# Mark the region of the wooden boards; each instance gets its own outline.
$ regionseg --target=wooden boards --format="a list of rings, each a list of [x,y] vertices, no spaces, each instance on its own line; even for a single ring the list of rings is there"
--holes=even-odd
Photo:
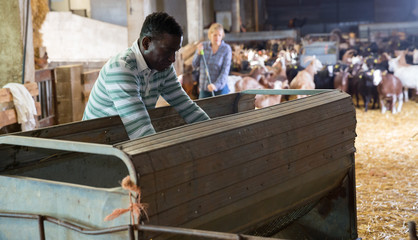
[[[6,126],[16,123],[17,123],[17,114],[13,104],[13,96],[8,88],[1,88],[0,91],[0,105],[2,108],[0,112],[0,128]],[[30,83],[25,83],[24,85],[28,90],[31,95],[35,98],[39,95],[38,86],[36,82],[28,82]],[[36,101],[35,102],[35,106],[37,110],[38,115],[40,114],[41,110],[40,103]]]
[[[84,108],[79,106],[84,106],[83,99],[83,90],[81,82],[81,74],[83,71],[83,65],[66,65],[55,68],[56,80],[57,113],[57,118],[58,124],[62,124],[81,120],[84,112]]]
[[[223,117],[170,130],[136,140],[124,142],[114,145],[130,155],[137,170],[140,175],[139,184],[143,192],[143,202],[149,204],[150,223],[173,226],[180,226],[221,231],[241,231],[286,211],[290,208],[319,198],[338,185],[353,164],[352,155],[354,151],[355,127],[355,111],[349,95],[336,91],[324,93],[266,108]],[[272,201],[280,201],[275,205],[270,205]],[[231,216],[235,216],[235,220],[231,222]]]
[[[13,135],[65,140],[94,143],[107,144],[114,144],[129,140],[119,115],[97,119],[75,122],[37,129],[31,131],[14,133]],[[224,95],[218,97],[199,100],[195,102],[202,108],[213,118],[238,112],[247,111],[254,108],[254,95],[242,95],[235,93],[234,94]],[[50,159],[53,154],[60,154],[60,151],[47,151],[39,149],[28,149],[23,147],[11,146],[0,146],[0,155],[5,157],[0,162],[0,172],[6,169],[19,168],[19,164],[26,164],[30,162],[34,164],[46,158]],[[169,106],[150,110],[149,113],[153,124],[157,132],[184,125],[185,123],[176,110]]]
[[[159,133],[134,140],[126,140],[126,134],[119,118],[98,119],[68,124],[26,133],[35,136],[93,142],[108,143],[113,142],[113,147],[120,149],[130,158],[139,176],[139,185],[142,189],[142,202],[149,204],[148,213],[150,221],[146,223],[168,226],[180,226],[189,228],[231,232],[243,232],[284,214],[300,206],[317,201],[339,186],[344,178],[354,166],[355,110],[349,95],[338,91],[331,91],[261,109],[254,110],[254,95],[232,94],[196,101],[213,119],[183,126],[178,115],[171,107],[157,109],[150,111],[153,124],[159,129]],[[35,163],[49,157],[53,153],[20,148],[15,146],[1,146],[0,155],[7,156],[6,165],[0,167],[10,167],[29,159]],[[91,161],[86,161],[86,169],[94,169],[101,166],[89,165]],[[106,140],[110,133],[119,133],[110,141]],[[66,162],[80,156],[65,155]],[[54,160],[48,162],[53,169]],[[57,162],[64,158],[56,157]]]

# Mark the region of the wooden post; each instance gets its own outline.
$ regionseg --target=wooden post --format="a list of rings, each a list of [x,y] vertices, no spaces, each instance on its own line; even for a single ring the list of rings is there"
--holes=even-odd
[[[84,105],[82,96],[83,92],[81,81],[81,75],[83,71],[83,67],[80,63],[80,65],[69,65],[57,67],[55,70],[56,76],[56,84],[57,106],[57,120],[59,124],[67,123],[77,121],[81,121],[84,111]]]
[[[231,32],[236,33],[240,32],[240,7],[239,0],[232,0],[232,9],[231,13],[232,17],[232,23]]]
[[[199,41],[204,38],[203,33],[202,0],[186,0],[187,18],[187,35],[188,39],[187,40],[188,43],[193,43],[197,41]]]
[[[254,14],[255,18],[255,31],[258,32],[259,30],[259,13],[258,4],[258,0],[254,0],[254,10],[255,16]]]

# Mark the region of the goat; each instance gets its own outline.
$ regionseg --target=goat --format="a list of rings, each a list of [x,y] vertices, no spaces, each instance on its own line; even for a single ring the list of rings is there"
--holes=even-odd
[[[249,77],[245,77],[235,83],[235,91],[238,92],[250,89],[266,89],[266,87],[259,83],[256,79]],[[281,95],[265,95],[257,94],[255,98],[255,104],[256,108],[261,108],[269,106],[276,104],[279,104],[281,101]],[[287,80],[283,82],[281,81],[276,81],[274,84],[274,89],[281,89],[285,88],[287,84]]]
[[[413,88],[418,94],[418,66],[416,65],[406,65],[400,64],[400,60],[402,56],[398,56],[397,58],[389,60],[389,70],[393,72],[394,72],[394,76],[396,76],[401,81],[404,88],[404,92],[405,102],[409,100],[408,95],[408,89],[406,88]]]
[[[334,85],[334,83],[333,83],[335,75],[334,74],[334,69],[332,65],[327,65],[329,66],[324,66],[323,69],[319,70],[314,76],[314,78],[315,88],[320,89],[333,89]]]
[[[347,92],[349,94],[353,97],[354,96],[356,96],[356,105],[359,109],[359,101],[358,86],[357,87],[359,80],[360,82],[361,70],[367,71],[365,70],[368,70],[365,64],[361,62],[362,63],[356,63],[349,66],[349,68],[348,72],[352,73],[351,74],[351,76],[349,75],[348,83],[348,87]]]
[[[354,49],[349,49],[351,50],[347,50],[344,54],[342,58],[342,62],[345,64],[350,64],[352,63],[352,59],[356,53],[356,50]]]
[[[388,109],[392,111],[393,114],[397,113],[401,111],[403,102],[402,95],[402,84],[400,80],[392,74],[390,74],[385,71],[382,74],[380,70],[375,70],[373,74],[373,81],[375,86],[376,84],[381,106],[381,111],[383,115],[387,111],[386,104],[386,100],[390,100]],[[396,109],[395,105],[398,100],[398,106]]]
[[[186,72],[188,73],[184,73],[178,76],[178,80],[184,90],[191,99],[197,99],[199,94],[198,86],[198,82],[194,80],[193,75],[192,77],[192,72]]]
[[[305,58],[305,62],[311,61],[311,63],[303,70],[299,72],[298,73],[295,78],[291,81],[290,86],[291,89],[315,89],[314,76],[320,68],[321,70],[323,66],[319,60],[314,56],[313,57],[309,56]],[[307,95],[298,95],[297,98],[305,97]]]
[[[284,56],[282,56],[282,52],[283,52],[282,50],[279,54],[279,56],[276,60],[274,64],[272,65],[273,77],[278,80],[285,80],[287,79],[286,72],[286,60]]]
[[[368,105],[372,99],[373,101],[372,109],[374,109],[376,103],[379,104],[378,101],[378,95],[377,88],[374,84],[373,79],[374,70],[370,70],[372,71],[367,71],[360,74],[358,83],[357,84],[357,92],[362,96],[364,103],[365,111],[366,113],[368,109]],[[358,102],[358,97],[357,100]]]
[[[245,77],[250,77],[255,79],[258,81],[260,81],[260,78],[268,73],[268,69],[264,66],[254,66],[249,73],[245,74],[246,73],[235,72],[231,72],[231,75],[240,76],[244,78]]]
[[[351,73],[349,72],[349,68],[346,68],[344,71],[340,71],[335,74],[334,81],[334,88],[348,93],[348,85],[349,77],[352,77]]]

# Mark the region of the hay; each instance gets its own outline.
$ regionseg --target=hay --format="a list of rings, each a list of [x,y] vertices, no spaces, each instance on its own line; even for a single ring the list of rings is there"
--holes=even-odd
[[[357,127],[356,131],[358,135],[356,139],[356,168],[358,235],[364,239],[408,239],[407,222],[411,220],[418,221],[418,112],[418,103],[411,101],[405,103],[401,113],[394,115],[389,112],[381,115],[380,110],[369,110],[366,114],[363,108],[357,110]]]
[[[48,1],[46,0],[31,0],[32,21],[33,33],[33,38],[34,50],[35,50],[43,46],[42,35],[40,32],[40,30],[48,12],[49,12]]]

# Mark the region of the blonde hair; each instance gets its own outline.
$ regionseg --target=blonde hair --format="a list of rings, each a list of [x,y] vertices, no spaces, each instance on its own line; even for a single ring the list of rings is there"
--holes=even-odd
[[[208,38],[210,39],[212,33],[216,31],[219,31],[219,29],[222,33],[222,39],[225,35],[223,25],[218,23],[213,23],[210,27],[208,31]]]

